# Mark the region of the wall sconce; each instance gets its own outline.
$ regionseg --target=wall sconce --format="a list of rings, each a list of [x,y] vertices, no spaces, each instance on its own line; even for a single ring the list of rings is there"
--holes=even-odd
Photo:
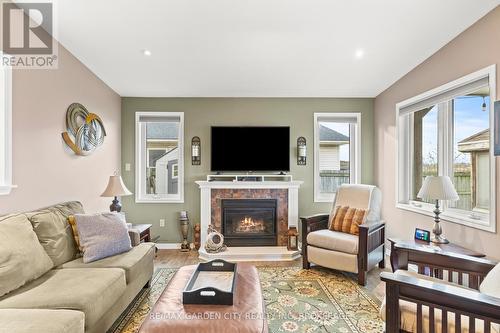
[[[192,138],[192,143],[191,141],[192,147],[192,165],[200,165],[201,163],[201,141],[199,137],[197,136],[196,136]]]
[[[306,165],[306,158],[307,154],[306,147],[306,139],[303,137],[299,137],[297,140],[297,165]]]

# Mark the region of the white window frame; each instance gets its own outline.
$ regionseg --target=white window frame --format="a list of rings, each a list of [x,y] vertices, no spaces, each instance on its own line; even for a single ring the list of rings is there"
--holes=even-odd
[[[184,112],[136,112],[135,119],[136,128],[135,133],[136,146],[135,191],[135,203],[184,203]],[[172,194],[146,194],[145,187],[146,185],[144,179],[146,168],[148,162],[146,144],[146,134],[141,125],[140,117],[169,118],[179,118],[179,130],[178,147],[179,151],[178,166],[178,193],[174,195]]]
[[[319,157],[320,153],[319,146],[320,142],[318,121],[342,122],[346,122],[345,119],[356,119],[356,123],[350,123],[350,176],[350,184],[359,184],[361,180],[361,113],[357,112],[347,113],[321,113],[314,113],[314,202],[327,202],[332,203],[335,198],[335,193],[324,193],[320,192],[320,168]]]
[[[13,162],[12,161],[12,91],[12,68],[9,66],[4,66],[0,65],[0,126],[2,126],[0,133],[1,137],[0,142],[2,146],[0,150],[0,195],[10,195],[11,189],[18,187],[12,183]],[[0,58],[10,57],[6,54],[0,52]]]
[[[433,216],[434,204],[430,204],[411,200],[412,186],[412,167],[413,159],[412,124],[411,117],[404,117],[401,113],[401,109],[433,99],[442,94],[478,81],[487,78],[490,92],[490,108],[489,112],[490,126],[490,206],[489,213],[470,212],[449,208],[447,202],[441,202],[441,207],[443,211],[440,216],[443,220],[495,233],[496,229],[496,188],[497,184],[496,169],[496,159],[494,155],[494,102],[496,98],[496,65],[492,65],[453,81],[396,104],[396,157],[396,207],[405,210],[428,216]],[[450,162],[453,152],[449,151],[453,138],[453,124],[448,120],[452,117],[443,116],[452,111],[449,103],[440,102],[445,105],[445,110],[438,115],[438,134],[438,147],[443,147],[438,152],[438,165],[439,175],[445,175],[452,176],[452,166]]]

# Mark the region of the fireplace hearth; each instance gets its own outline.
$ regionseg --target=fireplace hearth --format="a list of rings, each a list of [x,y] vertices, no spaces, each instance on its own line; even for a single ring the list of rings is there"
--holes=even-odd
[[[221,231],[224,236],[226,245],[231,246],[277,246],[277,199],[221,199],[221,215],[222,219],[221,227]]]

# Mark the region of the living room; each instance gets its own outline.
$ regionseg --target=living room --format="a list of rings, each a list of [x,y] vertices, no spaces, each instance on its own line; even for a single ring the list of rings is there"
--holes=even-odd
[[[497,69],[500,64],[500,0],[391,1],[313,2],[297,1],[119,1],[35,1],[5,1],[1,2],[0,133],[0,332],[482,332],[500,332],[500,254],[497,211],[500,144],[500,92]]]

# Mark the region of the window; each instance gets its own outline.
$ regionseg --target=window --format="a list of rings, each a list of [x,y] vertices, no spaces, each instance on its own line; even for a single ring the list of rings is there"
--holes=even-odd
[[[11,68],[7,66],[0,66],[0,195],[8,195],[15,186],[12,183],[12,81]]]
[[[435,203],[422,201],[417,194],[426,176],[442,175],[450,177],[459,196],[458,202],[441,202],[442,219],[494,232],[495,228],[495,160],[492,154],[493,147],[491,126],[493,117],[491,102],[494,92],[493,86],[495,71],[495,67],[490,67],[401,103],[397,104],[398,130],[398,207],[431,215]]]
[[[360,175],[360,151],[359,147],[360,141],[360,129],[361,113],[314,113],[314,179],[315,183],[314,198],[315,202],[332,202],[338,187],[343,184],[348,183],[358,183]]]
[[[136,112],[136,202],[174,202],[176,203],[183,202],[183,191],[184,187],[183,176],[183,113],[165,112]]]

